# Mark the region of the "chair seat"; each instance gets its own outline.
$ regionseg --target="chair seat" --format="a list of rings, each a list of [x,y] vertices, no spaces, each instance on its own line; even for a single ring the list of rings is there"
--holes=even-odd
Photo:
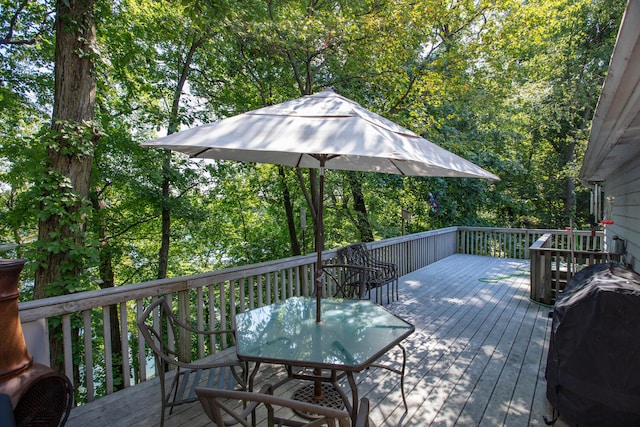
[[[182,376],[178,382],[178,389],[173,398],[171,397],[175,388],[175,381],[173,382],[168,394],[168,406],[178,404],[197,401],[197,396],[195,390],[196,387],[205,387],[226,390],[234,390],[238,388],[238,383],[232,372],[230,367],[225,367],[216,368],[194,369],[182,370],[176,374]]]

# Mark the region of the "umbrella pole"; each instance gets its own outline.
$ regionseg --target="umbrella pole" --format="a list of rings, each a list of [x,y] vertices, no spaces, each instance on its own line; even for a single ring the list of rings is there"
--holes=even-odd
[[[321,323],[321,301],[323,290],[323,285],[322,254],[324,246],[323,202],[324,188],[324,178],[326,156],[320,156],[320,177],[317,204],[317,221],[316,244],[317,256],[315,276],[316,308],[316,323]],[[314,393],[313,400],[317,403],[323,400],[322,386],[320,381],[314,381]],[[321,369],[317,368],[313,371],[316,377],[320,377],[322,373]]]
[[[321,322],[321,301],[323,288],[322,283],[323,276],[322,265],[322,254],[324,246],[324,235],[323,212],[324,179],[326,156],[320,156],[320,173],[319,190],[317,195],[318,199],[316,204],[317,208],[317,221],[316,244],[317,256],[315,276],[316,309],[316,321],[317,323]]]

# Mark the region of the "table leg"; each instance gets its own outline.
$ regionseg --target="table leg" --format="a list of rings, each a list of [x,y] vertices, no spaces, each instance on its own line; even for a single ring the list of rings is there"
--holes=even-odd
[[[357,417],[359,403],[357,386],[354,377],[353,372],[349,371],[347,374],[348,381],[352,392],[352,403],[351,414],[352,426],[355,426],[355,424]]]
[[[406,351],[404,347],[400,344],[398,344],[402,352],[402,356],[403,360],[402,359],[401,378],[401,392],[404,405],[405,409],[405,412],[408,412],[408,407],[405,394],[404,387],[404,379],[406,367]]]
[[[248,384],[248,391],[253,391],[253,387],[255,376],[256,376],[260,366],[260,362],[255,362],[255,364],[254,368],[251,373],[249,377]]]

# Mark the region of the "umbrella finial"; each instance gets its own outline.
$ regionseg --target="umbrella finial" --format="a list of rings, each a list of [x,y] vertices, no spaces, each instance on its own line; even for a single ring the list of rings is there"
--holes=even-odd
[[[328,86],[324,88],[323,89],[323,90],[316,95],[326,94],[327,95],[336,93],[334,87],[332,86]]]

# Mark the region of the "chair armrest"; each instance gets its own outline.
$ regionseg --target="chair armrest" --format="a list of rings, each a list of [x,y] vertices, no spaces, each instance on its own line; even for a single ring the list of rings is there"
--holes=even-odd
[[[331,267],[342,268],[346,268],[359,270],[364,271],[373,271],[377,270],[375,267],[362,265],[354,264],[328,264],[324,266],[323,265],[323,270],[333,268]]]
[[[217,399],[230,399],[249,403],[253,402],[256,406],[248,407],[240,414],[234,411],[227,411],[233,418],[237,420],[241,417],[246,418],[255,408],[258,404],[262,403],[273,412],[272,406],[284,407],[303,412],[313,413],[325,418],[340,420],[340,425],[344,425],[350,418],[350,414],[346,411],[281,397],[272,395],[273,386],[266,384],[259,393],[252,392],[223,390],[207,388],[195,388],[196,392],[208,416],[209,412],[208,409],[212,407],[223,407]],[[212,401],[217,402],[212,405]],[[280,420],[276,417],[276,421]]]
[[[396,264],[394,263],[378,260],[374,258],[369,258],[369,263],[372,267],[377,268],[390,268],[394,270],[396,269]]]

